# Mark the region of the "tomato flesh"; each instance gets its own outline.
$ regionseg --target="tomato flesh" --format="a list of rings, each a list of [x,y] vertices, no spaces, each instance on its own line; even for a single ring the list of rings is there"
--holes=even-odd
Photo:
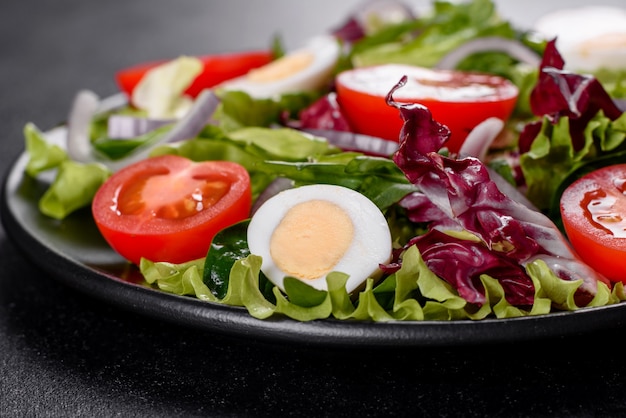
[[[579,179],[567,188],[561,197],[560,208],[564,226],[568,239],[583,261],[613,282],[626,282],[626,208],[626,164],[618,164],[596,170]]]
[[[184,93],[194,98],[204,89],[213,87],[223,82],[246,74],[251,70],[265,65],[269,63],[273,60],[273,53],[269,51],[251,51],[249,52],[229,53],[212,55],[198,56],[204,66],[203,70],[186,90]],[[166,62],[165,60],[160,60],[140,64],[118,71],[115,75],[116,81],[120,90],[130,98],[134,89],[148,71],[153,68]]]
[[[241,165],[226,161],[195,162],[179,156],[168,155],[147,159],[131,165],[112,175],[98,191],[93,201],[92,208],[93,217],[101,233],[115,251],[137,265],[142,257],[155,261],[164,261],[179,263],[204,257],[214,236],[223,229],[247,218],[249,214],[251,203],[251,186],[248,172]]]
[[[518,94],[518,88],[509,81],[497,76],[456,71],[434,70],[406,65],[388,64],[344,71],[336,77],[337,99],[350,125],[356,132],[374,136],[393,141],[398,141],[403,122],[400,117],[396,108],[389,106],[386,102],[386,96],[392,88],[405,74],[408,78],[408,84],[394,93],[394,101],[406,103],[419,103],[429,108],[435,120],[447,126],[452,133],[446,145],[451,152],[458,152],[465,138],[474,127],[489,117],[496,117],[502,120],[507,120],[514,109]]]

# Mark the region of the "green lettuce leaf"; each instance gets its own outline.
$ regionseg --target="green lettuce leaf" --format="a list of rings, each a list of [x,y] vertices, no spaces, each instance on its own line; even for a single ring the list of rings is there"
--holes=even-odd
[[[432,273],[425,264],[415,245],[404,251],[401,269],[379,282],[369,277],[361,290],[352,295],[348,294],[345,287],[348,276],[339,272],[330,273],[326,279],[328,291],[315,289],[306,283],[294,278],[285,278],[285,292],[281,292],[277,287],[271,286],[275,303],[269,301],[260,280],[261,257],[251,255],[235,260],[230,271],[226,295],[221,299],[216,297],[202,281],[202,269],[207,267],[202,260],[176,265],[168,263],[153,263],[143,259],[140,268],[148,283],[157,285],[161,290],[181,295],[194,295],[203,300],[220,302],[232,306],[245,307],[254,318],[263,319],[278,315],[301,321],[310,321],[329,318],[378,322],[431,320],[438,321],[461,320],[480,320],[492,316],[499,318],[512,318],[533,315],[540,315],[562,310],[572,311],[582,309],[574,303],[574,295],[582,281],[567,281],[557,278],[542,260],[534,261],[527,266],[527,271],[535,286],[535,300],[532,307],[528,309],[511,305],[505,298],[503,289],[496,278],[484,275],[480,279],[484,287],[488,302],[479,307],[467,303],[444,281]],[[598,292],[587,307],[602,306],[626,300],[626,291],[621,283],[616,284],[612,290],[603,283],[598,283]]]
[[[132,103],[137,107],[145,111],[148,117],[159,119],[176,118],[181,117],[192,107],[192,100],[182,93],[191,85],[194,80],[202,71],[204,66],[201,60],[196,57],[182,56],[162,64],[148,71],[133,90],[132,97]]]
[[[60,165],[55,179],[51,186],[47,189],[39,202],[39,208],[42,213],[56,219],[63,219],[71,213],[77,210],[90,205],[97,191],[103,183],[107,180],[111,173],[105,166],[97,163],[84,164],[75,162],[70,160],[65,160]]]
[[[277,159],[285,161],[301,161],[313,156],[322,155],[332,152],[340,152],[337,148],[329,144],[325,139],[317,138],[308,135],[294,129],[286,128],[245,127],[228,133],[228,137],[253,155],[258,155],[270,160]]]
[[[356,67],[390,63],[401,63],[429,67],[433,67],[448,53],[469,40],[484,36],[498,36],[511,39],[517,36],[516,31],[497,14],[494,3],[490,0],[475,0],[467,2],[434,1],[432,13],[420,18],[412,24],[404,23],[394,28],[389,28],[375,35],[378,39],[373,40],[366,38],[362,45],[356,44],[351,59]],[[412,36],[417,30],[418,36]]]
[[[569,130],[569,118],[561,118],[554,124],[544,118],[540,132],[532,144],[529,151],[521,155],[520,163],[527,186],[527,196],[538,208],[547,212],[553,220],[559,218],[559,205],[560,197],[565,188],[583,175],[603,166],[624,161],[626,154],[626,112],[613,122],[600,112],[589,123],[584,131],[585,145],[579,150],[574,150]]]
[[[294,278],[286,277],[284,281],[285,290],[285,294],[275,287],[274,292],[277,302],[275,312],[283,314],[293,319],[301,321],[308,321],[328,318],[333,311],[332,302],[329,292],[315,289],[302,281]]]
[[[23,130],[25,141],[25,147],[29,157],[25,170],[28,175],[35,178],[39,173],[59,167],[62,163],[68,159],[66,151],[56,144],[50,144],[46,139],[41,131],[32,123],[27,123]]]
[[[160,262],[156,263],[143,258],[140,262],[140,269],[146,281],[150,284],[154,284],[163,291],[179,295],[192,295],[202,300],[215,302],[217,299],[203,282],[202,277],[202,273],[204,265],[204,259],[193,260],[182,264],[176,264],[165,262]]]
[[[266,127],[282,123],[286,116],[295,118],[300,111],[313,103],[322,93],[286,94],[274,99],[256,99],[244,92],[238,91],[228,91],[224,92],[218,91],[217,94],[221,101],[213,117],[222,129],[227,132],[251,126]]]
[[[255,255],[250,255],[247,257],[236,261],[233,266],[230,272],[229,283],[227,294],[221,301],[222,303],[235,306],[242,306],[246,307],[251,316],[260,319],[264,319],[269,317],[275,312],[276,306],[267,300],[263,295],[259,287],[259,276],[262,259]]]
[[[92,143],[93,147],[100,153],[113,160],[122,159],[140,146],[146,146],[151,143],[157,142],[164,135],[172,129],[172,125],[165,125],[136,137],[127,139],[111,138],[106,135],[101,135],[93,138]]]
[[[392,161],[385,158],[364,156],[358,153],[341,153],[321,156],[316,159],[305,162],[265,161],[257,168],[274,176],[286,177],[293,180],[296,185],[313,184],[318,183],[344,186],[360,192],[374,202],[383,212],[411,192],[415,191],[415,186],[410,183],[404,175]]]

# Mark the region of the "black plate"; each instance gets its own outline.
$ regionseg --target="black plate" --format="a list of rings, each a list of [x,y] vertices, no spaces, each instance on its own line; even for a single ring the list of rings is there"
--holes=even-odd
[[[427,346],[440,346],[510,342],[552,337],[561,337],[623,326],[626,322],[626,303],[532,317],[480,320],[373,323],[356,321],[321,320],[304,323],[279,317],[261,321],[250,316],[245,309],[169,294],[144,286],[138,272],[113,251],[101,237],[87,208],[60,222],[39,214],[37,203],[47,186],[48,179],[33,179],[23,174],[27,156],[23,153],[14,163],[3,182],[1,214],[3,224],[9,236],[31,261],[60,281],[89,295],[160,320],[165,320],[206,331],[253,339],[314,345],[368,347]],[[64,137],[64,128],[60,127],[49,132],[50,137],[59,141]]]

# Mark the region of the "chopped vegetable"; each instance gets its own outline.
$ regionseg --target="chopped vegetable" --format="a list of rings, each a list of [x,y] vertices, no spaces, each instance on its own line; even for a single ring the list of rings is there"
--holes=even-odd
[[[203,68],[200,74],[196,77],[191,85],[187,87],[184,93],[192,97],[197,97],[199,93],[208,88],[211,88],[225,81],[245,74],[252,69],[265,65],[272,61],[274,57],[272,51],[247,51],[241,52],[220,54],[200,56],[196,58],[203,64]],[[135,88],[143,78],[147,72],[158,66],[166,63],[169,61],[161,60],[153,62],[139,64],[119,71],[115,74],[115,78],[121,91],[125,93],[130,99]]]
[[[564,192],[560,201],[560,206],[564,227],[569,240],[582,259],[593,268],[613,281],[626,282],[626,267],[623,262],[626,255],[626,164],[617,164],[598,169],[582,177],[569,186]]]
[[[241,165],[226,161],[210,161],[195,163],[185,158],[171,155],[142,160],[115,173],[101,186],[93,200],[92,211],[94,219],[100,231],[111,247],[127,259],[138,265],[142,257],[155,261],[165,261],[173,263],[181,263],[202,257],[206,254],[212,239],[219,231],[248,217],[251,203],[251,192],[248,172]]]
[[[206,125],[218,106],[219,101],[211,90],[206,90],[201,93],[185,116],[170,127],[166,125],[144,134],[144,139],[151,139],[147,141],[135,141],[130,149],[116,159],[103,155],[92,145],[91,130],[91,124],[98,108],[99,97],[90,91],[82,91],[77,94],[73,103],[68,124],[67,149],[70,156],[73,160],[85,163],[97,162],[103,164],[113,171],[130,164],[147,158],[156,146],[162,144],[176,142],[196,137]],[[114,143],[119,144],[119,140],[113,139]],[[102,138],[99,145],[102,149]]]
[[[485,166],[477,159],[470,157],[460,159],[448,158],[436,153],[449,138],[449,130],[434,120],[428,109],[421,104],[405,104],[396,102],[392,95],[406,83],[406,77],[391,90],[387,98],[388,103],[399,110],[404,121],[401,136],[402,140],[399,151],[394,156],[394,160],[407,177],[439,210],[442,215],[457,223],[457,230],[464,230],[476,236],[486,249],[515,263],[525,266],[538,260],[545,262],[562,280],[582,282],[577,293],[577,301],[582,307],[592,300],[597,291],[597,282],[603,279],[590,268],[578,260],[555,225],[545,216],[514,201],[501,192],[490,178]],[[473,275],[466,268],[448,270],[446,263],[453,252],[447,250],[443,258],[436,258],[446,270],[438,272],[451,284],[461,279],[462,286],[457,283],[456,288],[462,294],[464,288],[473,289],[472,281],[489,271],[490,263],[480,264],[479,274]],[[485,303],[485,296],[480,293],[469,299],[480,304]],[[509,272],[497,278],[505,280],[512,272],[500,262],[499,268]],[[533,286],[530,279],[517,275],[517,281],[525,281],[527,286]],[[508,300],[514,300],[518,293],[507,295]],[[419,237],[413,242],[408,242],[409,246],[426,238]],[[436,240],[430,245],[438,245]]]
[[[450,140],[445,144],[451,152],[458,152],[466,137],[474,127],[490,117],[495,117],[504,121],[508,119],[514,109],[518,93],[517,87],[509,81],[498,76],[454,71],[434,70],[413,66],[389,64],[350,70],[340,73],[336,78],[338,101],[349,123],[357,132],[398,142],[402,122],[395,109],[387,105],[385,97],[394,84],[404,76],[407,76],[406,90],[398,93],[398,100],[404,102],[416,102],[428,107],[435,119],[449,128],[451,132]]]
[[[626,117],[596,78],[590,75],[582,75],[563,70],[564,62],[553,41],[548,43],[540,68],[540,77],[530,96],[531,104],[534,113],[542,119],[527,123],[519,136],[520,163],[527,189],[527,196],[540,210],[545,210],[553,216],[557,216],[560,196],[565,187],[578,177],[580,172],[589,171],[589,166],[606,165],[617,159],[622,159],[626,150]]]
[[[188,112],[193,103],[191,98],[183,94],[202,70],[203,66],[202,62],[197,58],[184,56],[155,67],[147,71],[133,90],[130,100],[133,105],[146,113],[147,117],[156,119],[181,118]]]

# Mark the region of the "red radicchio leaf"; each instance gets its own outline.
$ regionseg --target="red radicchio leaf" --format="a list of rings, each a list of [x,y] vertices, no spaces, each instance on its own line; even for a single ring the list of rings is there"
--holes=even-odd
[[[365,37],[365,32],[360,22],[354,17],[350,17],[343,25],[336,29],[332,32],[334,36],[343,41],[348,43],[352,43],[357,41]]]
[[[427,107],[415,104],[399,103],[393,100],[393,93],[404,85],[404,77],[388,94],[387,103],[399,110],[404,122],[400,135],[400,146],[392,158],[409,180],[436,206],[460,227],[474,234],[481,239],[486,249],[495,252],[498,259],[508,260],[521,266],[540,258],[563,280],[583,279],[583,283],[577,292],[579,301],[587,301],[597,290],[597,280],[604,280],[576,258],[563,236],[550,219],[544,215],[521,204],[501,192],[481,161],[473,157],[458,159],[445,157],[437,153],[449,136],[449,131],[433,119]],[[470,281],[470,275],[458,275],[453,277],[439,276],[452,284],[460,277]],[[517,280],[521,283],[532,283],[521,268]],[[508,294],[506,299],[514,297]]]
[[[542,121],[534,121],[526,124],[523,128],[520,134],[518,141],[518,147],[520,153],[525,153],[529,151],[533,142],[538,135],[541,131],[542,125]]]
[[[459,239],[433,229],[411,241],[409,245],[416,244],[425,263],[433,273],[444,278],[458,291],[459,295],[469,302],[475,304],[482,305],[485,301],[484,289],[480,280],[481,274],[487,274],[497,279],[504,290],[507,301],[513,305],[520,306],[532,306],[534,298],[534,288],[532,282],[523,269],[519,264],[497,252],[489,251],[485,244]]]
[[[604,115],[613,120],[615,120],[623,113],[597,79],[591,75],[582,75],[563,70],[565,62],[555,46],[556,40],[554,39],[547,43],[542,61],[540,65],[540,72],[537,84],[531,92],[530,99],[531,110],[535,115],[548,117],[551,122],[556,123],[560,117],[570,117],[570,134],[574,150],[580,150],[584,145],[584,130],[590,120],[602,109]],[[524,137],[523,149],[529,149],[529,137]]]
[[[404,197],[399,203],[400,206],[406,210],[406,214],[409,220],[415,223],[429,223],[433,228],[438,227],[445,229],[459,229],[458,224],[449,217],[424,194],[421,192],[413,192]]]
[[[330,93],[319,99],[306,109],[302,110],[299,116],[299,129],[305,129],[331,130],[338,131],[352,131],[338,104],[335,93]]]

